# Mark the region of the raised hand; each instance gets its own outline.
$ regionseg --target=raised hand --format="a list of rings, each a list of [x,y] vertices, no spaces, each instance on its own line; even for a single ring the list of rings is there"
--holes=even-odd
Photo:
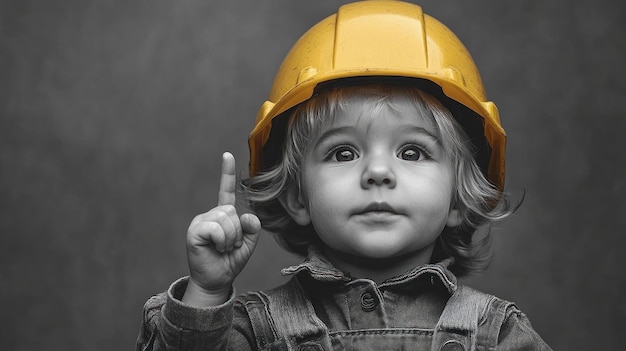
[[[198,215],[192,220],[187,233],[187,255],[190,272],[190,279],[182,301],[199,306],[215,305],[223,303],[227,300],[234,280],[244,267],[251,256],[257,243],[261,226],[259,218],[252,214],[244,214],[239,216],[235,208],[236,200],[236,190],[235,159],[231,153],[223,153],[222,170],[217,206],[205,213]]]

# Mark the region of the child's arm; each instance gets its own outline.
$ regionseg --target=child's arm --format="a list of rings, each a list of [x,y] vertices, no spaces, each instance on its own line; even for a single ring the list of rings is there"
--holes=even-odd
[[[147,301],[144,307],[144,315],[135,350],[189,350],[193,349],[230,350],[242,351],[256,349],[248,342],[253,338],[251,325],[248,318],[241,318],[243,311],[237,309],[233,296],[232,283],[248,261],[256,245],[260,230],[260,220],[252,214],[238,215],[234,207],[236,183],[235,170],[235,160],[231,154],[225,153],[223,157],[222,172],[217,206],[209,211],[194,218],[189,227],[187,235],[187,252],[190,276],[178,280],[171,285],[167,292],[155,296]]]
[[[242,270],[251,256],[257,243],[261,226],[259,218],[252,214],[244,214],[239,216],[235,208],[236,193],[235,158],[229,153],[223,153],[222,171],[217,206],[205,213],[198,215],[192,220],[187,233],[187,254],[190,276],[187,288],[182,299],[184,303],[199,307],[220,305],[228,300],[234,279]]]

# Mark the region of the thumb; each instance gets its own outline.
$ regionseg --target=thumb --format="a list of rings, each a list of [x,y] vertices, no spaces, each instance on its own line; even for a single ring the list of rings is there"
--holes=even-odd
[[[259,233],[261,229],[261,224],[259,219],[255,214],[245,213],[240,218],[241,227],[244,235],[255,235]]]

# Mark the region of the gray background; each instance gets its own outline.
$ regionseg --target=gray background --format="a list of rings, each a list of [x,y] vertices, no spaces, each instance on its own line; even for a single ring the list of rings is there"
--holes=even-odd
[[[183,238],[191,218],[215,205],[221,152],[228,149],[235,154],[241,175],[245,176],[248,161],[246,139],[258,107],[264,100],[281,59],[298,36],[345,1],[268,0],[264,1],[153,0],[127,1],[68,0],[62,1],[2,0],[0,10],[0,350],[133,350],[144,300],[187,272]],[[448,25],[465,42],[481,70],[489,98],[496,102],[509,135],[507,190],[518,200],[525,189],[527,198],[517,214],[494,229],[496,256],[491,267],[483,276],[469,280],[475,287],[517,302],[546,340],[557,350],[620,349],[625,343],[626,317],[624,259],[626,212],[624,95],[626,91],[626,14],[623,1],[421,0],[424,10]],[[282,281],[278,268],[298,260],[278,249],[269,238],[265,238],[236,287],[241,290],[268,288]]]

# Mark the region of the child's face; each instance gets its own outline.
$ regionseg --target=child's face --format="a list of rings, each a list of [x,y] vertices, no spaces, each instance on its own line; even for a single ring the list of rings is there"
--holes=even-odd
[[[338,111],[333,121],[321,131],[320,137],[306,153],[303,166],[300,200],[303,206],[296,221],[300,224],[312,223],[320,239],[331,249],[342,254],[367,258],[390,258],[409,254],[421,256],[425,262],[429,261],[435,241],[446,225],[454,226],[460,223],[457,211],[450,208],[453,194],[453,167],[436,136],[434,122],[421,117],[415,107],[407,103],[401,105],[394,110],[386,106],[372,112],[364,107],[366,102],[359,97],[348,100],[343,111]]]

